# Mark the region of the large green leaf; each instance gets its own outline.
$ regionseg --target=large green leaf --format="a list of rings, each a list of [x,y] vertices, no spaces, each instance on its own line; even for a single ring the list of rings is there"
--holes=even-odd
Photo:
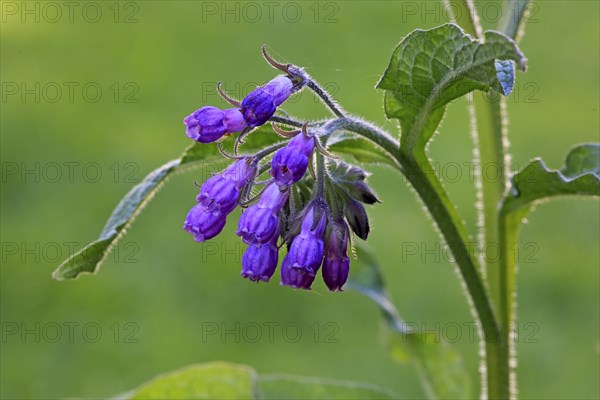
[[[396,398],[393,394],[378,387],[360,382],[354,382],[302,377],[283,374],[258,375],[254,369],[248,366],[221,362],[209,363],[189,366],[177,371],[159,376],[144,384],[138,388],[115,397],[114,400],[159,399],[229,399],[233,400],[244,399],[355,399],[391,399]]]
[[[258,375],[259,399],[288,400],[321,399],[336,400],[359,400],[382,399],[394,399],[398,398],[390,392],[373,385],[359,382],[334,380],[318,378],[309,378],[283,374],[272,374],[268,375]]]
[[[403,39],[394,51],[389,64],[377,87],[385,90],[385,110],[387,118],[399,118],[402,132],[401,146],[411,149],[415,147],[424,148],[442,119],[446,104],[455,99],[474,90],[487,91],[491,89],[502,92],[502,87],[497,75],[496,60],[514,60],[520,69],[525,70],[526,59],[513,41],[501,33],[487,30],[482,41],[474,39],[456,25],[451,23],[429,30],[416,30]]]
[[[521,211],[544,199],[557,196],[572,195],[600,195],[600,143],[578,145],[571,149],[566,158],[565,165],[561,170],[550,170],[540,158],[532,161],[511,178],[511,187],[502,203],[502,212],[507,213]]]
[[[352,270],[348,287],[364,294],[374,301],[379,307],[391,331],[389,347],[393,358],[397,361],[404,362],[408,360],[416,366],[423,386],[429,398],[435,399],[442,398],[473,398],[470,378],[460,354],[448,343],[438,336],[427,332],[422,332],[411,329],[400,317],[394,305],[386,292],[379,264],[375,258],[365,246],[361,243],[356,249],[357,259],[352,265]]]
[[[131,189],[122,199],[114,210],[109,218],[98,239],[88,244],[82,249],[63,262],[53,273],[53,278],[59,280],[74,279],[81,273],[95,273],[103,261],[121,237],[126,233],[127,229],[137,216],[172,174],[179,171],[199,166],[203,163],[218,159],[220,154],[215,144],[209,144],[195,143],[187,148],[180,157],[167,163],[150,173],[138,184]],[[274,143],[278,137],[268,127],[261,127],[248,138],[248,142],[244,147],[245,152],[252,152]],[[232,140],[229,140],[227,144],[231,144]]]
[[[256,399],[256,372],[248,366],[217,362],[190,366],[177,371],[159,376],[126,395],[123,399],[204,399]]]

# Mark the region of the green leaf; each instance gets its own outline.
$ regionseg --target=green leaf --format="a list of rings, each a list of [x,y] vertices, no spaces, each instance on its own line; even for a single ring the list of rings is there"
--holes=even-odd
[[[112,400],[162,399],[299,399],[391,399],[398,398],[391,393],[373,385],[357,382],[301,377],[284,374],[276,374],[258,375],[254,369],[248,366],[221,362],[214,362],[189,366],[174,372],[158,376],[147,383],[134,390],[116,396]]]
[[[415,365],[428,398],[472,398],[470,377],[460,354],[448,343],[438,336],[427,332],[420,332],[412,328],[402,320],[386,292],[380,266],[375,258],[365,245],[360,244],[356,249],[357,260],[353,264],[348,287],[358,291],[370,298],[378,305],[391,331],[389,345],[392,358],[399,362],[405,362],[409,360]]]
[[[159,376],[129,393],[127,399],[214,399],[256,399],[256,373],[251,367],[219,362],[190,366],[174,372]]]
[[[487,91],[491,89],[502,92],[502,86],[498,78],[495,64],[496,60],[514,60],[520,69],[525,70],[526,59],[513,41],[502,33],[486,30],[483,41],[475,40],[455,24],[446,24],[430,30],[417,30],[405,37],[395,50],[388,66],[377,87],[385,90],[385,110],[387,117],[399,119],[402,132],[401,146],[409,149],[424,148],[442,119],[446,104],[455,99],[474,90]]]
[[[561,170],[550,170],[541,159],[536,159],[531,162],[511,178],[511,187],[503,201],[502,208],[502,213],[510,213],[520,211],[527,212],[532,205],[547,198],[566,195],[587,195],[600,196],[600,143],[578,145],[571,149],[566,158],[565,165]]]
[[[371,142],[361,138],[354,134],[347,132],[341,132],[331,136],[327,142],[327,149],[335,153],[351,155],[356,161],[363,163],[382,164],[392,166],[395,170],[397,167],[397,162]]]
[[[109,218],[98,239],[88,244],[61,264],[53,273],[53,278],[59,280],[76,279],[80,273],[95,273],[120,238],[126,233],[128,228],[138,215],[173,173],[193,168],[209,161],[219,159],[220,154],[215,144],[194,143],[186,149],[180,157],[167,163],[150,173],[138,184],[131,189],[122,199],[114,210]],[[247,138],[248,143],[244,147],[245,152],[252,152],[263,148],[277,141],[277,137],[268,127],[261,127]],[[227,144],[231,145],[232,140],[228,140]]]
[[[374,385],[357,382],[348,381],[332,380],[317,378],[296,377],[291,375],[281,374],[274,374],[270,375],[259,375],[258,380],[260,395],[259,399],[288,400],[321,399],[339,400],[354,399],[352,400],[389,399],[396,399],[397,396]]]

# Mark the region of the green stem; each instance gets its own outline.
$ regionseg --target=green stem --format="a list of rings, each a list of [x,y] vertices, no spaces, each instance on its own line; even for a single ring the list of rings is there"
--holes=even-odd
[[[356,133],[377,145],[387,152],[392,159],[397,161],[397,156],[399,149],[399,145],[398,140],[394,138],[387,132],[374,125],[355,117],[348,117],[344,118],[339,118],[331,120],[320,127],[323,131],[325,135],[332,133],[339,130],[347,130]],[[401,168],[399,162],[397,166],[400,170]]]
[[[424,152],[421,148],[417,153],[409,154],[401,152],[400,161],[405,170],[405,175],[422,199],[443,235],[451,250],[468,292],[470,300],[475,309],[476,317],[481,325],[481,333],[485,350],[486,373],[485,377],[487,384],[483,389],[483,393],[488,395],[488,398],[508,398],[509,392],[508,382],[509,378],[506,345],[502,339],[501,328],[495,316],[490,299],[479,273],[478,259],[474,257],[474,249],[469,244],[467,231],[457,212],[442,186]]]
[[[493,394],[494,398],[503,398],[508,397],[508,362],[502,358],[506,352],[499,325],[494,314],[486,289],[480,276],[478,263],[469,244],[467,230],[434,171],[423,148],[412,152],[404,148],[399,148],[390,135],[362,121],[349,118],[334,120],[329,126],[354,132],[378,144],[397,160],[401,170],[417,192],[429,211],[451,250],[467,290],[469,299],[475,310],[475,315],[481,325],[481,333],[485,346],[487,374],[487,392]]]
[[[505,9],[503,13],[503,17],[499,23],[498,29],[508,36],[518,41],[522,35],[523,25],[527,17],[527,9],[529,0],[507,0]]]
[[[306,84],[308,88],[312,90],[316,94],[319,96],[324,103],[336,117],[344,117],[344,112],[329,93],[315,81],[309,78]]]
[[[496,314],[501,313],[501,295],[499,285],[499,268],[496,260],[485,256],[485,250],[499,247],[498,228],[498,210],[505,188],[505,157],[502,107],[497,97],[487,100],[483,95],[476,95],[473,103],[469,106],[471,117],[471,123],[478,161],[478,197],[481,204],[481,213],[479,223],[480,232],[479,237],[481,242],[478,247],[484,266],[482,271],[486,279],[489,295]],[[493,343],[486,342],[486,365],[487,397],[491,399],[505,399],[510,397],[509,344],[501,324],[499,338]],[[460,26],[473,36],[481,39],[484,34],[472,1],[466,0],[444,0],[450,10],[457,11],[453,18]],[[488,175],[492,171],[500,170],[499,174],[492,176]]]
[[[315,193],[315,199],[322,199],[324,195],[325,183],[325,170],[324,157],[321,153],[315,152],[316,162],[316,170]]]
[[[453,14],[452,19],[469,34],[477,38],[482,37],[483,31],[476,11],[472,2],[468,0],[443,0],[444,3],[449,12]]]
[[[471,108],[473,138],[476,144],[476,160],[479,192],[478,193],[481,214],[479,222],[480,234],[479,250],[483,260],[486,279],[491,298],[495,308],[499,313],[501,308],[499,281],[500,270],[497,252],[499,245],[498,231],[499,221],[499,205],[506,187],[505,142],[505,130],[503,126],[504,115],[502,111],[504,106],[499,94],[495,92],[492,96],[487,96],[476,93]]]
[[[511,373],[511,358],[516,358],[516,352],[513,331],[516,318],[516,273],[517,269],[515,254],[510,254],[510,249],[515,247],[518,235],[519,221],[524,216],[520,212],[507,214],[501,211],[502,193],[500,193],[500,197],[496,203],[497,227],[496,237],[499,250],[499,254],[493,269],[498,271],[497,289],[500,295],[496,302],[502,329],[502,340],[506,345],[504,357],[509,374],[510,398],[516,398],[516,375]],[[498,26],[504,34],[518,41],[523,33],[523,24],[525,23],[528,0],[508,0],[505,7],[504,18]],[[500,102],[490,103],[499,132],[496,129],[496,142],[500,142],[498,148],[507,151],[502,147],[504,143],[508,143],[507,134],[505,99],[501,98]],[[508,166],[503,163],[503,172],[502,177],[506,179],[505,174],[508,170]],[[502,184],[502,191],[506,189],[506,180]],[[503,154],[501,159],[506,163],[506,158]]]

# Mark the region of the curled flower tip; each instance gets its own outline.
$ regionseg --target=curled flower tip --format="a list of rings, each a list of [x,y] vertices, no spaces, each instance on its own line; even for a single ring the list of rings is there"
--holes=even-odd
[[[218,82],[217,85],[217,90],[219,95],[227,102],[235,107],[240,108],[242,103],[228,96],[222,89],[222,82]]]
[[[218,235],[222,230],[226,222],[226,214],[217,210],[209,212],[203,204],[196,204],[189,212],[184,223],[184,229],[193,235],[196,242],[203,242],[209,240]]]
[[[209,143],[217,141],[226,134],[242,131],[248,125],[239,109],[222,110],[218,108],[210,106],[206,106],[199,109],[184,119],[184,124],[186,127],[186,135],[193,140],[203,143]]]
[[[290,64],[282,64],[274,60],[268,53],[266,49],[266,45],[261,46],[261,52],[266,61],[272,66],[276,69],[280,70],[287,73],[290,66]]]
[[[326,157],[333,159],[339,159],[339,157],[333,154],[326,149],[322,144],[320,140],[317,136],[314,136],[314,138],[316,146],[318,152]]]
[[[251,128],[247,127],[243,130],[242,130],[236,139],[233,146],[234,156],[238,157],[239,153],[239,146],[245,143],[244,139],[252,130]]]
[[[221,143],[217,143],[217,148],[219,152],[224,158],[232,160],[236,160],[245,158],[245,156],[241,155],[234,155],[229,153],[223,148],[223,144]]]
[[[273,130],[280,136],[286,138],[291,138],[297,135],[301,131],[297,130],[287,131],[278,127],[273,121],[271,124]]]
[[[325,255],[323,263],[322,275],[323,279],[330,291],[341,291],[348,277],[350,265],[350,260],[347,254],[347,250],[349,239],[349,229],[343,220],[335,222],[332,226],[331,232],[325,246]]]
[[[250,245],[243,255],[241,276],[255,282],[261,281],[268,282],[274,273],[278,262],[278,249],[274,241],[268,244],[260,245],[254,244]]]

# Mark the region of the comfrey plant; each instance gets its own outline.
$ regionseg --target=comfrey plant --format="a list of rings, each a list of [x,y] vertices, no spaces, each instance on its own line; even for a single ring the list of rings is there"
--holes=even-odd
[[[242,259],[241,276],[255,282],[269,281],[280,264],[281,284],[294,288],[310,289],[320,268],[326,287],[335,292],[349,286],[364,293],[379,305],[392,333],[390,342],[395,351],[400,345],[418,367],[429,398],[473,398],[469,376],[454,349],[425,333],[412,330],[403,322],[385,290],[377,262],[355,238],[366,240],[369,234],[369,221],[364,204],[378,203],[378,197],[369,186],[363,165],[371,163],[387,164],[404,175],[417,194],[450,249],[478,326],[481,340],[481,398],[516,398],[514,327],[516,319],[516,263],[510,252],[517,242],[521,221],[541,200],[564,195],[600,195],[600,148],[598,144],[580,144],[568,152],[564,168],[551,171],[539,158],[509,176],[505,97],[513,87],[516,69],[525,71],[526,59],[516,43],[526,12],[527,1],[508,2],[510,9],[496,31],[482,31],[472,1],[451,1],[460,21],[424,31],[419,29],[402,38],[376,88],[383,91],[385,115],[399,122],[400,135],[392,134],[347,113],[322,87],[299,66],[275,62],[263,48],[264,58],[282,74],[237,102],[218,89],[231,108],[202,107],[184,119],[187,137],[195,141],[180,157],[156,169],[128,193],[114,211],[99,238],[59,266],[53,276],[59,280],[76,278],[81,272],[94,272],[136,216],[171,173],[223,157],[231,160],[231,165],[202,184],[195,204],[185,218],[184,227],[198,243],[210,240],[221,232],[229,215],[238,205],[243,209],[235,232],[247,246]],[[479,168],[493,163],[503,172],[499,180],[478,179],[481,248],[492,245],[500,252],[496,257],[476,257],[470,246],[470,234],[427,156],[426,147],[436,132],[449,102],[474,91],[487,92],[486,98],[475,96],[469,104]],[[333,115],[331,119],[319,120],[292,117],[282,110],[287,98],[304,89],[314,92]],[[280,248],[288,253],[279,261]],[[356,260],[348,254],[355,247]]]

